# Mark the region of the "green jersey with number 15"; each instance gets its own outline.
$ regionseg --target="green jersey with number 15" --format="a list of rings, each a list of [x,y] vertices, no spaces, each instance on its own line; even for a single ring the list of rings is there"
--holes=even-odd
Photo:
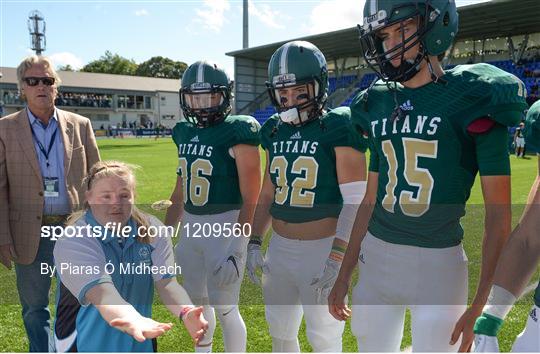
[[[255,119],[249,116],[229,116],[223,121],[205,128],[200,128],[188,122],[184,121],[177,123],[173,130],[173,139],[178,148],[179,165],[177,173],[183,179],[183,194],[185,211],[198,215],[219,213],[240,208],[242,203],[237,169],[232,147],[239,144],[259,145],[259,133],[260,125]]]
[[[527,114],[526,122],[524,132],[525,137],[526,141],[526,146],[527,150],[537,152],[535,153],[540,154],[540,101],[536,101],[530,108]],[[540,307],[540,281],[536,289],[534,298],[536,306]],[[539,230],[536,236],[540,238],[540,232]]]
[[[378,187],[376,204],[368,229],[374,236],[391,243],[433,248],[451,247],[460,243],[464,233],[459,220],[465,213],[465,206],[477,173],[484,175],[510,175],[510,168],[506,144],[508,135],[506,126],[517,125],[526,106],[524,84],[514,76],[488,64],[461,65],[446,72],[439,83],[432,82],[419,88],[409,89],[399,84],[378,82],[367,92],[360,92],[351,105],[354,124],[369,135],[370,145],[370,171],[378,172]]]

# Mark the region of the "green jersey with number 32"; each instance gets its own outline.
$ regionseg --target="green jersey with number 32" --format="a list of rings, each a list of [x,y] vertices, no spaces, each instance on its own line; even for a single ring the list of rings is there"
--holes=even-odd
[[[460,243],[464,233],[459,220],[465,213],[465,206],[477,173],[484,175],[509,175],[510,169],[506,145],[508,135],[506,126],[513,126],[518,123],[526,106],[525,99],[526,91],[523,83],[516,77],[488,64],[461,65],[446,71],[440,83],[432,82],[416,89],[409,89],[399,84],[377,82],[368,93],[362,91],[351,104],[353,123],[369,135],[370,149],[370,171],[378,172],[377,200],[369,226],[369,231],[375,236],[388,242],[422,247],[437,248],[451,247]],[[400,110],[395,109],[396,100]]]
[[[363,137],[354,130],[350,120],[350,109],[346,107],[339,107],[325,114],[320,118],[312,121],[302,126],[298,126],[282,123],[277,114],[268,119],[261,128],[261,144],[268,152],[268,159],[267,163],[271,179],[275,187],[274,200],[269,212],[274,218],[293,223],[307,222],[328,217],[338,217],[342,206],[342,199],[337,178],[336,165],[335,147],[351,147],[363,152],[367,149],[367,139]]]
[[[251,116],[229,116],[223,121],[205,128],[200,128],[188,122],[184,121],[177,123],[173,130],[173,139],[178,148],[179,165],[177,173],[183,179],[183,194],[185,211],[198,215],[222,213],[223,212],[240,208],[242,203],[237,169],[232,147],[239,144],[260,145],[259,136],[260,124]]]

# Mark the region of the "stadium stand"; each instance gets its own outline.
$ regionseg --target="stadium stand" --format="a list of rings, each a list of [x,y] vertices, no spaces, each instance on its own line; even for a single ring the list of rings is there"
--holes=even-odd
[[[538,99],[538,85],[540,78],[540,34],[538,23],[540,16],[540,2],[536,0],[520,0],[520,6],[516,7],[515,0],[497,0],[484,3],[475,3],[459,8],[460,18],[460,26],[455,46],[451,48],[448,58],[450,64],[445,68],[468,63],[488,62],[516,75],[525,82],[529,95],[528,100],[530,104]],[[329,98],[327,107],[331,108],[343,105],[349,105],[358,90],[365,89],[375,78],[359,55],[361,51],[356,27],[333,31],[294,39],[308,41],[316,45],[324,54],[328,63],[329,77]],[[239,114],[252,114],[262,123],[275,112],[269,102],[265,86],[268,60],[274,51],[287,41],[282,41],[225,53],[235,59],[235,111]],[[524,8],[529,9],[525,12],[520,11]]]
[[[525,83],[529,96],[528,103],[530,107],[538,98],[538,83],[540,83],[540,77],[527,77],[523,75],[528,70],[534,73],[536,69],[540,74],[540,61],[536,61],[524,64],[520,66],[516,65],[510,60],[503,61],[499,61],[487,62],[517,76],[519,78]],[[369,87],[370,83],[376,78],[375,74],[365,74],[357,87],[359,88],[351,94],[347,99],[340,104],[342,106],[349,106],[354,98],[359,92]],[[455,66],[447,66],[446,69],[449,69]]]
[[[535,60],[519,65],[515,64],[510,60],[502,60],[498,61],[487,62],[517,76],[525,83],[528,94],[528,102],[529,106],[538,100],[538,86],[540,82],[540,60]],[[356,95],[361,91],[367,88],[376,78],[375,73],[367,73],[360,78],[355,86],[358,88],[351,93],[339,106],[349,106]],[[345,87],[357,80],[357,75],[349,75],[338,79],[334,77],[329,78],[329,95],[333,94],[337,88]],[[273,114],[277,111],[270,105],[262,109],[255,111],[253,115],[261,124]],[[448,70],[456,65],[450,65],[445,68]]]

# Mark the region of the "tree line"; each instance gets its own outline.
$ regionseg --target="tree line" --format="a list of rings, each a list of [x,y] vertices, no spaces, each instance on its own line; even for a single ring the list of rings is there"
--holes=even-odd
[[[80,69],[81,72],[103,73],[112,74],[161,78],[179,79],[187,68],[187,64],[180,61],[175,61],[167,57],[157,56],[151,58],[139,64],[132,59],[128,59],[108,51],[98,59],[90,62]],[[70,64],[58,67],[58,70],[65,71],[76,71]]]

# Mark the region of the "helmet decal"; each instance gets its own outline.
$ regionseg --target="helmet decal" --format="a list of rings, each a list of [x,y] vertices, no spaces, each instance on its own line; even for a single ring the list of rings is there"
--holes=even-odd
[[[281,52],[279,68],[279,73],[282,74],[287,74],[288,72],[287,57],[289,48],[292,42],[289,42],[283,46],[283,48]]]
[[[204,65],[201,61],[198,65],[197,76],[197,82],[200,83],[204,83]]]

